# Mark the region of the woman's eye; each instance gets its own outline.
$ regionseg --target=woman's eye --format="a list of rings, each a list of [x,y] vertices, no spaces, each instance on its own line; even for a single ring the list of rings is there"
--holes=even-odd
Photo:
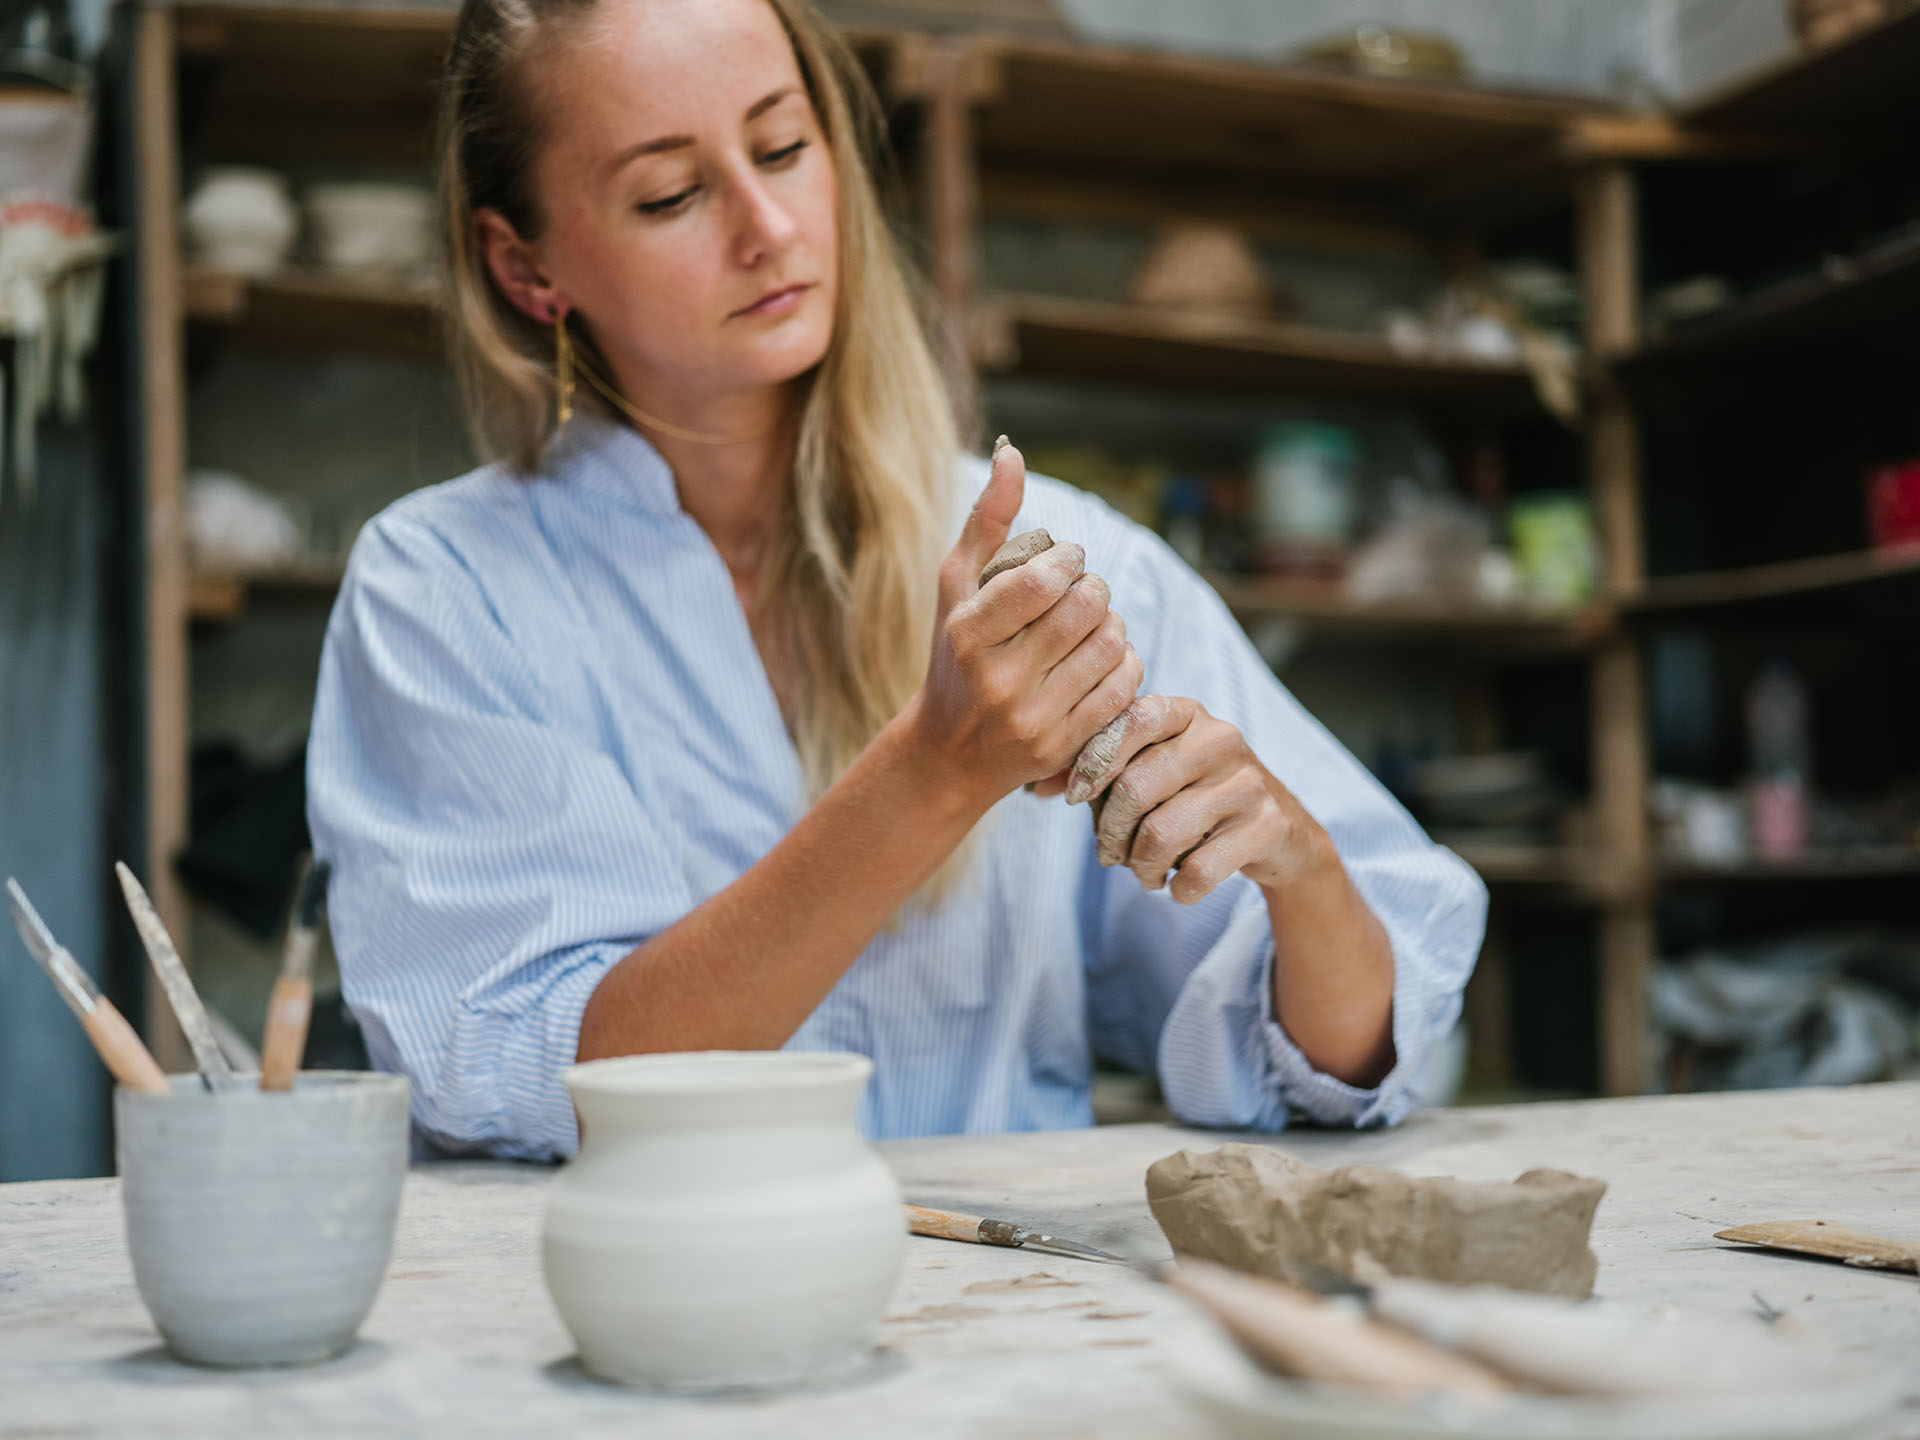
[[[650,215],[668,214],[680,208],[694,195],[696,186],[665,198],[653,201],[640,203],[637,207],[641,212]]]
[[[779,149],[764,153],[761,157],[761,163],[768,165],[779,165],[797,157],[809,144],[807,140],[801,139]]]

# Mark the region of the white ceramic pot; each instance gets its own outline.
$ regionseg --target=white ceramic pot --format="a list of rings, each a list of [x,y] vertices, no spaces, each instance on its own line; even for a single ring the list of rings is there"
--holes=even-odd
[[[579,1064],[564,1075],[582,1123],[581,1153],[556,1179],[544,1225],[546,1284],[588,1370],[625,1385],[664,1389],[772,1388],[834,1378],[866,1363],[903,1260],[905,1231],[899,1186],[854,1124],[855,1107],[873,1068],[866,1058],[845,1053],[707,1052],[626,1057]]]
[[[285,263],[297,231],[299,214],[289,196],[286,177],[268,169],[237,167],[211,167],[184,206],[183,222],[195,259],[218,268],[253,276],[272,274]]]
[[[423,187],[403,184],[355,183],[315,185],[308,190],[305,199],[321,264],[336,272],[402,275],[423,269],[431,259],[431,193]]]

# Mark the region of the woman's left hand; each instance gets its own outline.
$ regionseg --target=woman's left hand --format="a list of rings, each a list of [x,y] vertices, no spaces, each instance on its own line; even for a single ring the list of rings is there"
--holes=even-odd
[[[1330,840],[1293,794],[1260,763],[1238,730],[1189,698],[1145,694],[1134,699],[1108,746],[1090,745],[1072,769],[1036,787],[1041,794],[1065,792],[1069,804],[1092,800],[1098,857],[1102,865],[1126,864],[1149,892],[1167,886],[1176,902],[1194,905],[1234,873],[1244,873],[1269,893],[1338,859]]]

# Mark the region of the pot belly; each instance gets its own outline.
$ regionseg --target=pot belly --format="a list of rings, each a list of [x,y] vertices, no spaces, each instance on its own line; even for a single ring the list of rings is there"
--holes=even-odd
[[[550,1216],[543,1249],[548,1287],[589,1371],[622,1384],[660,1389],[769,1388],[824,1379],[859,1368],[870,1353],[904,1256],[905,1226],[889,1177],[886,1191],[824,1211],[769,1205],[752,1214],[667,1215],[638,1206],[624,1226],[608,1226],[603,1206],[569,1217],[563,1204]]]

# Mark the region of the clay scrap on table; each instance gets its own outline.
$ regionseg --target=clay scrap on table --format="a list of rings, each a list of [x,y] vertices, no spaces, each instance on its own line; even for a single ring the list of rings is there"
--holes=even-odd
[[[1583,1298],[1591,1294],[1598,1263],[1587,1242],[1593,1217],[1606,1183],[1552,1169],[1530,1170],[1511,1183],[1463,1181],[1452,1177],[1412,1177],[1367,1164],[1320,1171],[1269,1147],[1234,1143],[1211,1152],[1181,1151],[1153,1163],[1145,1179],[1151,1210],[1177,1254],[1198,1257],[1274,1278],[1310,1284],[1315,1269],[1365,1281],[1378,1268],[1391,1275]]]

